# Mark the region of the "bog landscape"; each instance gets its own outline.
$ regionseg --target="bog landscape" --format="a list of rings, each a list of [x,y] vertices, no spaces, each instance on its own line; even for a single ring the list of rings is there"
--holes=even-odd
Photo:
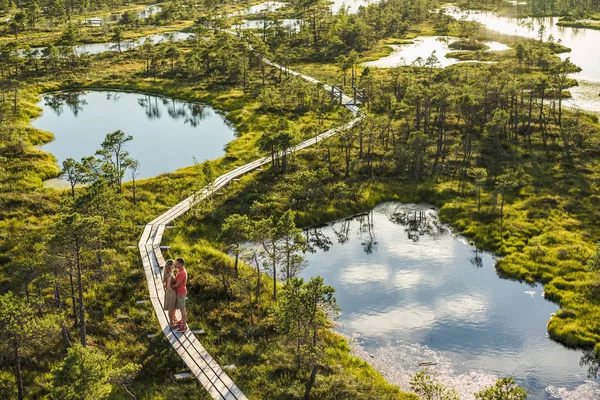
[[[220,399],[600,400],[600,2],[594,0],[462,0],[447,3],[434,0],[170,0],[0,0],[0,399]]]

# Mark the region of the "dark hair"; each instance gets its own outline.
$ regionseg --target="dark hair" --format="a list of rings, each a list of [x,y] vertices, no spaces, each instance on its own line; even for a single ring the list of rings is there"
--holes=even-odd
[[[185,263],[184,259],[182,258],[177,258],[176,261],[182,265],[186,264]]]

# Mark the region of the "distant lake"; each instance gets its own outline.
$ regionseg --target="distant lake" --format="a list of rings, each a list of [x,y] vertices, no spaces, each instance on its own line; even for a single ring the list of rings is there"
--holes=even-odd
[[[413,64],[419,59],[424,63],[427,58],[433,55],[437,57],[439,63],[435,66],[444,67],[457,63],[464,62],[454,58],[447,58],[446,55],[452,52],[458,52],[462,51],[449,48],[449,44],[458,40],[458,38],[437,36],[421,36],[414,39],[411,44],[393,45],[388,45],[394,50],[389,55],[373,61],[363,63],[362,65],[371,67],[388,68]],[[488,51],[503,51],[511,48],[501,43],[485,41],[484,44],[488,46]]]
[[[153,44],[182,41],[195,36],[191,33],[175,31],[173,32],[165,32],[141,37],[137,39],[123,40],[120,44],[121,51],[133,50],[148,41]],[[73,46],[74,52],[78,55],[89,54],[91,55],[98,54],[110,51],[119,51],[119,44],[115,42],[103,42],[101,43],[87,43]],[[46,47],[34,47],[29,50],[33,52],[35,57],[41,58]],[[25,51],[21,50],[20,52],[21,56],[26,56]]]
[[[224,147],[236,137],[236,130],[225,118],[223,114],[205,104],[184,102],[170,98],[137,93],[100,90],[96,91],[71,91],[44,95],[38,104],[43,110],[42,116],[32,122],[33,127],[52,132],[56,139],[41,148],[55,155],[60,163],[67,158],[79,159],[95,154],[106,134],[120,129],[134,138],[126,145],[131,157],[139,161],[140,165],[138,178],[147,178],[194,164],[194,157],[200,162],[209,159],[215,159],[225,154]],[[127,175],[125,180],[130,180],[131,176]]]
[[[445,7],[444,12],[458,19],[463,18],[479,22],[488,28],[504,34],[534,38],[538,37],[539,27],[544,26],[545,31],[544,40],[548,40],[551,35],[554,41],[560,40],[563,45],[569,47],[572,51],[558,55],[563,59],[569,57],[571,61],[582,69],[582,71],[569,75],[579,81],[579,87],[568,88],[573,97],[565,101],[567,105],[584,110],[600,113],[600,57],[589,49],[596,49],[600,40],[600,30],[557,26],[560,17],[528,18],[514,18],[502,17],[493,12],[473,10],[462,10],[457,7]]]
[[[584,352],[566,348],[548,337],[546,327],[551,314],[558,310],[558,306],[544,299],[542,285],[530,286],[526,284],[499,278],[494,268],[495,260],[491,254],[477,250],[440,221],[436,210],[426,205],[415,205],[390,202],[381,205],[362,215],[336,221],[326,226],[305,231],[313,252],[306,253],[308,265],[299,275],[307,279],[319,275],[336,290],[336,297],[342,309],[336,330],[355,340],[356,352],[382,372],[388,381],[409,390],[410,375],[419,370],[419,362],[436,362],[429,370],[436,371],[442,384],[456,388],[461,399],[474,400],[473,393],[495,382],[497,377],[512,376],[530,392],[529,399],[600,400],[600,386],[595,380],[587,378],[588,365],[579,365]]]

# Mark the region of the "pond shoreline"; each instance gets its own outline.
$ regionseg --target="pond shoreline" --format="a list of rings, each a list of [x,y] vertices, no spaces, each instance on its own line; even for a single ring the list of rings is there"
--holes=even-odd
[[[222,157],[225,153],[223,147],[240,135],[231,122],[226,119],[226,113],[200,102],[185,102],[171,97],[151,95],[135,91],[113,90],[94,90],[88,89],[56,92],[42,95],[39,105],[44,109],[41,117],[31,122],[32,126],[55,133],[55,140],[46,144],[42,149],[51,153],[61,162],[68,158],[76,159],[92,155],[99,147],[106,134],[120,129],[132,136],[132,140],[126,147],[132,158],[140,163],[135,175],[141,180],[194,165],[194,159],[202,160]],[[110,119],[103,118],[105,114],[111,115]],[[125,180],[134,179],[126,174]],[[161,162],[156,162],[157,158],[162,158]]]
[[[418,364],[422,362],[434,360],[441,365],[433,366],[431,370],[435,371],[441,368],[440,372],[443,374],[439,377],[444,385],[451,387],[455,386],[459,391],[461,398],[467,398],[471,399],[473,393],[481,389],[494,383],[496,378],[511,375],[515,376],[520,383],[525,384],[525,386],[534,385],[529,388],[536,387],[536,392],[532,399],[541,399],[546,397],[541,397],[543,392],[556,391],[556,390],[581,392],[587,390],[600,390],[597,384],[588,385],[582,380],[578,378],[572,381],[575,386],[568,385],[563,388],[565,376],[570,376],[566,372],[561,376],[559,371],[566,368],[563,364],[570,365],[569,373],[573,370],[577,370],[582,367],[579,366],[579,352],[574,353],[567,347],[563,347],[563,345],[547,338],[543,339],[546,332],[546,321],[545,312],[540,313],[534,310],[536,324],[534,326],[538,336],[541,337],[534,340],[537,344],[538,339],[545,343],[543,346],[549,346],[545,351],[546,354],[570,354],[569,363],[564,359],[562,368],[552,372],[548,371],[546,377],[543,381],[545,386],[543,390],[535,383],[537,380],[536,375],[531,375],[532,371],[526,374],[519,370],[509,373],[500,373],[495,367],[488,373],[485,368],[479,369],[482,366],[476,367],[473,371],[467,362],[467,369],[459,362],[462,358],[455,359],[452,355],[452,351],[448,354],[443,350],[445,346],[439,348],[439,337],[434,341],[438,344],[433,346],[417,341],[414,346],[402,336],[395,335],[391,336],[396,340],[400,340],[402,344],[400,353],[396,354],[396,349],[393,343],[386,344],[385,350],[376,350],[381,344],[376,344],[374,348],[372,342],[373,328],[366,329],[368,333],[366,339],[361,336],[356,337],[353,332],[362,330],[358,326],[356,321],[364,319],[366,324],[366,315],[362,318],[360,314],[356,315],[356,307],[364,307],[369,311],[368,315],[379,315],[375,304],[366,305],[367,298],[359,297],[365,290],[373,291],[377,293],[381,293],[381,296],[385,296],[386,291],[389,290],[389,284],[384,284],[383,282],[395,281],[391,278],[383,279],[383,277],[379,277],[379,269],[371,269],[379,265],[377,260],[381,257],[387,259],[385,255],[388,241],[386,238],[391,239],[389,236],[388,228],[383,229],[383,234],[377,227],[382,221],[377,219],[378,213],[388,214],[383,210],[391,210],[398,206],[397,209],[416,210],[424,210],[439,216],[439,210],[430,203],[398,203],[398,200],[390,202],[384,199],[378,199],[380,200],[375,207],[367,207],[369,211],[365,212],[355,212],[328,222],[323,224],[307,226],[304,231],[317,232],[327,231],[316,236],[324,238],[320,235],[329,236],[335,243],[327,245],[327,249],[331,246],[330,250],[325,250],[327,255],[319,256],[315,259],[316,264],[313,267],[311,263],[312,257],[309,253],[309,269],[315,271],[309,272],[306,276],[307,279],[317,273],[325,278],[325,283],[331,285],[336,288],[336,295],[339,303],[342,307],[343,314],[338,326],[335,331],[345,336],[352,350],[352,354],[359,357],[370,364],[384,375],[389,382],[400,386],[401,389],[406,390],[410,388],[409,383],[409,376],[418,370]],[[373,254],[366,257],[372,259],[371,263],[375,263],[371,268],[365,269],[364,260],[358,255],[352,252],[352,247],[346,248],[350,242],[341,244],[336,244],[334,237],[330,236],[331,231],[344,231],[340,226],[345,226],[345,221],[356,221],[365,219],[371,223],[375,220],[375,225],[373,229],[373,234],[378,242],[377,247]],[[496,273],[489,277],[489,271],[486,279],[491,279],[492,286],[509,287],[521,294],[526,304],[532,304],[529,295],[531,290],[531,297],[535,295],[537,304],[541,301],[545,304],[544,309],[559,310],[558,304],[547,298],[541,300],[540,296],[540,290],[543,298],[543,287],[537,287],[537,289],[529,289],[528,286],[524,286],[523,283],[528,283],[511,277],[506,277],[501,274],[494,262],[493,269]],[[458,231],[454,230],[452,223],[446,222],[440,220],[443,224],[443,229],[449,229],[444,235],[448,238],[444,240],[454,240],[462,243],[461,246],[465,249],[477,249],[469,239]],[[363,275],[359,278],[355,273],[351,273],[352,279],[359,279],[354,286],[348,286],[348,271],[355,269],[354,264],[362,266],[364,272],[369,271],[368,276]],[[499,365],[506,365],[506,361],[502,361],[503,357],[509,357],[516,350],[519,355],[521,346],[517,343],[515,343],[516,348],[510,347],[502,354],[504,354],[498,362]],[[331,261],[330,260],[338,258],[341,254],[345,254],[344,261],[348,258],[353,261],[348,265],[341,261]],[[500,338],[504,334],[508,334],[509,337],[512,337],[510,331],[500,331],[496,334],[500,336],[493,342],[504,343]],[[386,319],[388,322],[383,330],[393,329],[388,325],[396,326],[398,322],[391,319]],[[527,324],[522,324],[513,322],[512,329],[520,325],[523,332],[528,332]],[[464,315],[465,321],[471,321],[475,317],[470,313],[460,313],[457,315]],[[484,257],[484,263],[489,263],[489,253],[482,251],[479,254]],[[339,282],[331,280],[333,276],[337,276],[347,282],[341,286]],[[540,367],[544,372],[545,370],[542,366],[547,364],[554,365],[553,363],[547,360],[543,361],[540,359]],[[365,306],[355,306],[348,308],[347,301],[360,303]],[[549,376],[556,376],[552,374],[558,374],[562,377],[558,384],[553,378],[549,378]],[[403,271],[398,269],[397,261],[388,267],[392,270]],[[378,282],[388,289],[383,290],[372,285]],[[474,360],[478,359],[475,354],[481,355],[479,350],[472,349]],[[536,364],[531,357],[523,355],[527,362]],[[400,319],[408,326],[412,327],[413,321]],[[419,319],[426,318],[427,313],[413,316]],[[445,291],[440,288],[440,294],[441,298],[447,295]],[[428,336],[424,333],[415,333],[420,332],[419,328],[415,327],[416,331],[414,334]],[[369,323],[365,326],[380,326],[374,321]],[[416,289],[409,289],[404,283],[401,287],[410,292]],[[481,271],[478,267],[472,272],[474,273],[477,271],[476,275],[480,275]],[[398,244],[403,250],[405,245],[400,245],[404,240],[400,240]],[[503,306],[495,306],[494,309],[501,310]],[[525,287],[525,294],[518,291]],[[424,272],[427,276],[431,276],[426,269]],[[398,305],[399,309],[404,309],[404,305]],[[394,357],[400,357],[402,355],[402,362]],[[369,219],[368,215],[374,213],[376,214]],[[476,330],[480,329],[478,324],[474,326]],[[578,399],[585,399],[585,397],[571,397]],[[398,226],[399,232],[403,231],[400,225]],[[363,291],[359,290],[362,286],[366,286]],[[404,360],[407,356],[413,361]],[[343,266],[345,266],[343,270],[336,271]],[[526,334],[522,340],[528,340]],[[410,307],[402,312],[409,312]],[[356,298],[356,300],[348,300],[350,295],[352,299]],[[514,298],[515,293],[508,297]],[[530,353],[535,350],[528,348]],[[491,304],[496,304],[496,301],[491,301]],[[345,325],[350,323],[350,332],[348,326]],[[376,254],[384,252],[377,257]],[[339,248],[344,246],[344,251]],[[398,240],[397,235],[393,235],[397,238],[394,241]],[[318,254],[322,250],[317,250]],[[412,255],[412,250],[408,252]],[[474,321],[479,321],[476,317]],[[539,344],[532,347],[536,348]],[[361,341],[367,344],[361,344]],[[600,391],[594,393],[600,394]],[[325,261],[322,257],[326,257]],[[504,293],[503,289],[500,293]],[[455,342],[454,338],[451,342]],[[504,349],[504,345],[500,348]],[[571,358],[575,358],[574,362]],[[343,263],[338,265],[338,262]],[[563,358],[563,355],[558,358]],[[458,305],[463,304],[459,302]],[[337,226],[337,230],[334,227]],[[526,307],[532,307],[531,305]],[[523,314],[524,316],[529,314]],[[384,281],[379,280],[380,278]]]

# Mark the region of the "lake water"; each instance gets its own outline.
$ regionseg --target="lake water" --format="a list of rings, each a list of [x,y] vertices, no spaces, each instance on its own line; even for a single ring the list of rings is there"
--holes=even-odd
[[[439,379],[446,385],[456,388],[462,399],[473,399],[472,393],[495,382],[496,377],[513,376],[530,391],[530,399],[546,399],[585,400],[600,399],[600,384],[587,378],[587,367],[578,365],[583,352],[568,349],[548,338],[546,330],[547,320],[559,307],[543,298],[543,288],[498,278],[494,266],[495,260],[491,254],[478,251],[440,222],[436,211],[425,205],[407,205],[386,202],[363,216],[340,220],[324,227],[305,231],[314,253],[307,253],[308,267],[299,274],[305,278],[321,275],[326,283],[336,288],[336,297],[342,309],[337,330],[355,341],[355,351],[382,372],[389,381],[409,390],[409,375],[419,370],[418,362],[438,362],[430,369],[439,373]]]
[[[153,44],[158,44],[164,42],[186,40],[194,36],[194,34],[185,32],[165,32],[142,37],[134,40],[125,40],[121,42],[121,51],[125,51],[134,49],[138,47],[148,40]],[[86,54],[98,54],[110,51],[118,51],[118,44],[114,42],[106,42],[102,43],[95,43],[83,44],[74,46],[75,53],[79,55]],[[41,58],[46,47],[35,47],[30,49],[37,58]],[[27,55],[25,53],[22,49],[19,54],[24,57]]]
[[[146,19],[153,15],[154,15],[158,13],[162,10],[162,7],[155,5],[151,5],[153,6],[148,6],[143,9],[139,11],[137,11],[137,17],[140,19]],[[123,14],[121,13],[117,13],[119,14],[111,14],[107,16],[108,23],[109,22],[115,22],[121,19],[121,18]]]
[[[401,65],[411,65],[420,58],[424,62],[434,52],[439,61],[437,66],[444,67],[461,62],[454,58],[447,58],[446,55],[451,52],[457,52],[447,46],[458,39],[454,38],[433,36],[422,36],[414,39],[412,44],[394,45],[389,45],[394,51],[387,56],[376,60],[361,64],[367,66],[385,68],[395,67]],[[503,44],[495,42],[484,42],[488,46],[490,51],[498,51],[510,49],[509,47]]]
[[[360,6],[367,6],[378,2],[380,0],[332,0],[330,8],[332,12],[337,14],[342,8],[345,8],[349,14],[357,13]],[[268,1],[254,6],[250,6],[242,10],[229,14],[229,16],[235,16],[257,14],[267,11],[272,12],[276,11],[286,5],[285,3],[274,1]]]
[[[379,2],[379,0],[332,0],[331,8],[332,12],[337,14],[342,8],[345,8],[349,14],[354,14],[358,12],[360,6],[367,6]]]
[[[562,44],[570,48],[571,52],[559,55],[562,59],[569,57],[573,63],[580,67],[582,71],[571,76],[577,80],[584,81],[581,88],[570,88],[573,98],[568,103],[572,106],[595,112],[600,112],[600,58],[591,50],[597,48],[600,41],[600,30],[565,27],[557,26],[558,17],[535,18],[513,18],[501,17],[492,12],[471,10],[461,10],[456,7],[446,7],[444,12],[457,18],[463,18],[479,22],[491,29],[504,34],[522,36],[532,38],[537,38],[539,29],[542,24],[545,28],[544,40],[548,40],[550,35],[556,40],[560,39]]]
[[[150,177],[194,164],[194,158],[201,162],[207,159],[214,159],[224,155],[224,146],[236,137],[236,132],[223,115],[207,105],[196,103],[189,103],[169,98],[136,93],[112,91],[72,91],[44,95],[38,105],[44,110],[42,116],[32,122],[33,127],[52,132],[56,139],[41,148],[55,155],[60,163],[67,158],[79,159],[95,154],[106,134],[120,129],[134,138],[126,146],[131,156],[140,162],[138,178]],[[126,180],[132,179],[128,174]]]
[[[234,12],[227,16],[236,16],[249,15],[261,13],[266,12],[273,12],[278,10],[286,5],[286,3],[279,2],[273,1],[266,1],[268,2],[261,3],[257,5],[250,6],[242,10]]]
[[[261,20],[243,20],[241,24],[232,25],[232,30],[243,29],[262,29],[266,26],[268,28],[275,26],[275,21],[268,19],[267,18],[266,23]],[[300,19],[280,19],[276,21],[284,28],[287,28],[295,30],[299,30],[301,21]]]

